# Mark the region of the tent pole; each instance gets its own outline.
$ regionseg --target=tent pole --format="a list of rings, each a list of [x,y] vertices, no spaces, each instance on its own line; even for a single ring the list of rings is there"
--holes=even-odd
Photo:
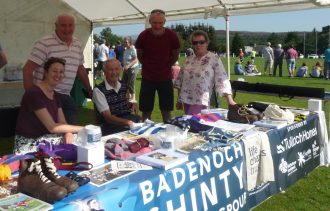
[[[91,58],[92,60],[91,65],[92,63],[91,68],[91,73],[92,74],[88,73],[90,83],[93,88],[95,86],[94,81],[94,70],[95,72],[94,67],[94,25],[92,21],[90,23],[90,33],[91,39],[92,53],[91,51],[92,58]]]
[[[226,52],[227,56],[226,54],[227,60],[227,69],[228,79],[230,79],[230,53],[229,38],[229,16],[227,15],[225,16],[226,24]]]

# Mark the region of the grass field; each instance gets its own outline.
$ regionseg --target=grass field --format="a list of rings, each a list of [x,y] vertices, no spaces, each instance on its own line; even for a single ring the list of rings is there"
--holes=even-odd
[[[283,193],[277,194],[253,210],[290,210],[294,211],[299,210],[330,210],[330,168],[320,167],[311,172],[311,174],[300,180]],[[284,62],[283,69],[284,77],[280,78],[281,77],[258,76],[254,77],[231,75],[231,80],[236,80],[243,77],[245,81],[254,83],[259,82],[272,84],[296,86],[307,87],[314,87],[325,88],[326,91],[330,92],[330,80],[308,78],[289,78],[287,73],[286,62]],[[255,94],[249,93],[237,93],[235,100],[236,102],[245,104],[252,101],[262,101],[273,102],[279,105],[291,106],[301,108],[307,108],[307,99],[302,98],[298,99],[295,98],[291,100],[285,99],[281,99],[277,96]],[[78,109],[80,120],[83,125],[89,124],[94,122],[93,104],[89,101],[86,108],[80,108]],[[11,153],[13,146],[13,137],[7,138],[0,138],[0,155],[7,153]],[[158,122],[162,121],[160,112],[158,108],[158,100],[156,97],[155,104],[155,108],[152,116],[152,120]],[[323,65],[323,60],[309,59],[298,59],[297,66],[298,67],[305,61],[310,70],[315,63],[320,60]],[[262,58],[256,58],[256,64],[259,70],[263,73],[263,62]],[[328,102],[324,110],[326,113],[327,123],[329,127],[329,104]],[[136,82],[136,93],[139,93],[141,77],[139,76]],[[174,110],[172,114],[173,116],[182,115],[183,111]],[[227,107],[225,102],[220,99],[221,107]],[[233,72],[234,60],[233,58],[231,61],[231,72]],[[181,64],[184,58],[180,58],[180,62]],[[222,63],[226,64],[225,59]]]

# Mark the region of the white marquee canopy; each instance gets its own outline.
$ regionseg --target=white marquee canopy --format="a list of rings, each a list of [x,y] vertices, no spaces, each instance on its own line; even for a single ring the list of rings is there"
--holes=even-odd
[[[227,67],[228,75],[230,78],[229,45],[229,16],[247,15],[254,14],[281,12],[322,8],[330,6],[330,0],[98,0],[97,2],[88,0],[62,0],[65,2],[71,7],[93,23],[93,27],[109,25],[131,24],[144,23],[148,26],[148,16],[151,10],[156,9],[161,9],[165,11],[167,20],[180,20],[225,17],[226,19],[226,25]]]
[[[283,12],[288,11],[314,9],[330,6],[330,0],[100,0],[96,1],[84,0],[62,0],[65,2],[71,7],[93,23],[95,26],[110,25],[129,24],[144,23],[151,10],[156,9],[161,9],[166,12],[167,20],[181,20],[207,18],[211,17],[215,18],[221,16],[232,16],[265,13]]]

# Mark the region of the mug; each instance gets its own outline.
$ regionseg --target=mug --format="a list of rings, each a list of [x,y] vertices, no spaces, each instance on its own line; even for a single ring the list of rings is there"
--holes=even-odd
[[[101,128],[99,126],[91,125],[86,125],[84,129],[85,129],[86,135],[86,137],[87,143],[91,143],[98,142],[101,140],[102,133],[101,132]]]
[[[162,139],[161,146],[161,147],[165,149],[169,149],[174,150],[175,148],[175,137],[173,136],[170,136],[166,137],[163,141]]]

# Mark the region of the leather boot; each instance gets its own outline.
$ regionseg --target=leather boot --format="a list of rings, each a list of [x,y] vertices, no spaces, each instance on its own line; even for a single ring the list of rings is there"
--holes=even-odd
[[[262,118],[261,116],[259,117],[250,111],[244,106],[239,104],[234,104],[236,105],[229,105],[228,107],[228,111],[227,118],[229,121],[241,123],[252,123],[256,121],[260,118]]]
[[[41,156],[40,158],[42,170],[45,176],[50,180],[60,186],[66,188],[67,192],[69,193],[73,192],[77,190],[79,186],[78,183],[65,176],[61,176],[56,172],[57,170],[54,164],[53,158],[44,156]]]
[[[17,181],[18,191],[39,199],[51,203],[60,200],[67,195],[67,190],[51,181],[43,174],[40,160],[36,159],[28,159],[26,160],[21,160],[20,163],[18,180]]]

